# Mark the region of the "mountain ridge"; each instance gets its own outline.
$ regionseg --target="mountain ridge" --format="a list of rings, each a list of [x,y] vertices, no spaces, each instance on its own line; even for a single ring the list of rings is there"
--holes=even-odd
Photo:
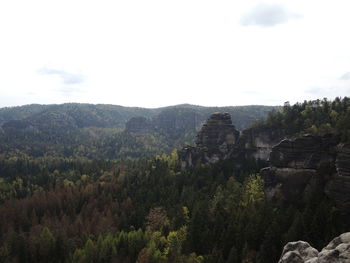
[[[264,119],[270,111],[277,108],[270,106],[235,106],[223,108],[219,107],[210,107],[187,105],[180,105],[151,109],[135,107],[127,107],[108,104],[66,103],[62,104],[40,105],[36,104],[17,107],[0,109],[0,153],[6,153],[11,152],[15,149],[19,149],[26,154],[37,156],[49,155],[72,156],[89,156],[89,158],[101,158],[140,157],[146,155],[165,153],[170,153],[173,149],[194,141],[195,133],[212,113],[218,111],[230,112],[237,129],[244,129],[255,121]],[[153,124],[149,128],[144,126],[149,122]]]

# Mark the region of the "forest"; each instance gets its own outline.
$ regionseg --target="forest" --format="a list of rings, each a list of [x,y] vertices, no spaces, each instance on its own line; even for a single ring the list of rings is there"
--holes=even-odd
[[[28,136],[26,128],[16,135],[5,132],[17,124],[8,120],[1,125],[6,134],[1,136],[0,173],[0,262],[65,262],[168,263],[264,263],[277,262],[286,243],[295,240],[304,240],[319,249],[325,246],[333,237],[350,230],[350,216],[342,211],[324,194],[312,195],[293,203],[269,202],[264,195],[264,181],[259,172],[266,164],[251,158],[246,158],[238,165],[229,159],[214,164],[202,163],[192,168],[182,169],[179,159],[179,151],[185,142],[193,143],[194,134],[174,144],[164,132],[162,138],[155,134],[146,133],[137,135],[149,144],[153,139],[155,147],[151,149],[143,143],[138,144],[125,134],[121,137],[108,137],[105,141],[86,145],[80,143],[92,136],[81,137],[81,129],[79,128],[79,141],[69,141],[71,129],[62,137],[53,126],[50,133],[33,132]],[[264,118],[256,118],[253,127],[283,128],[290,137],[305,134],[323,135],[331,133],[342,143],[350,143],[350,98],[345,97],[332,100],[316,100],[275,108]],[[148,154],[120,155],[115,154],[117,148],[119,152],[135,152],[131,149],[140,149]],[[23,120],[30,122],[35,129],[35,121],[25,116]],[[167,151],[158,149],[161,142],[167,145]],[[74,149],[68,148],[70,143],[78,145]],[[62,146],[61,139],[67,143]],[[79,148],[82,154],[76,154]]]
[[[17,107],[0,108],[0,153],[12,154],[14,156],[21,154],[36,157],[50,156],[55,157],[80,158],[94,159],[99,158],[109,159],[134,158],[149,156],[161,153],[169,153],[174,149],[193,142],[197,131],[212,112],[221,111],[230,113],[237,128],[241,130],[249,126],[252,122],[266,118],[269,111],[279,107],[265,106],[206,107],[185,104],[152,109],[133,107],[124,107],[115,105],[67,103],[59,105],[29,105]],[[144,120],[149,126],[145,127],[139,119]]]

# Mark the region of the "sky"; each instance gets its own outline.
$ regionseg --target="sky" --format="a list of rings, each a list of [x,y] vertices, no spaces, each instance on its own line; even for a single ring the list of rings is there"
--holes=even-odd
[[[281,1],[231,0],[57,0],[5,0],[0,2],[0,107],[21,105],[35,103],[46,104],[72,102],[146,107],[151,108],[186,103],[208,106],[261,105],[281,105],[286,101],[293,103],[306,100],[350,96],[350,50],[349,17],[350,4],[349,0],[285,0]]]

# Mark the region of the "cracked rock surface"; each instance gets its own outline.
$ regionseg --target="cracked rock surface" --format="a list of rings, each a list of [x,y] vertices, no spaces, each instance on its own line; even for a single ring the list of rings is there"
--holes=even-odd
[[[290,242],[285,246],[283,250],[282,255],[278,263],[350,263],[350,231],[335,238],[324,248],[320,252],[314,248],[308,243],[303,241]]]

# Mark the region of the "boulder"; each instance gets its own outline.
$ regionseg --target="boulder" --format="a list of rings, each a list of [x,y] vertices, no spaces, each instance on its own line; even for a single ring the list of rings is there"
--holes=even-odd
[[[279,263],[350,263],[350,232],[341,235],[332,240],[328,245],[319,252],[308,243],[303,241],[290,242],[284,247]]]
[[[307,242],[302,241],[299,241],[295,242],[290,242],[284,247],[281,258],[278,263],[303,263],[318,256],[319,252],[314,248]]]

